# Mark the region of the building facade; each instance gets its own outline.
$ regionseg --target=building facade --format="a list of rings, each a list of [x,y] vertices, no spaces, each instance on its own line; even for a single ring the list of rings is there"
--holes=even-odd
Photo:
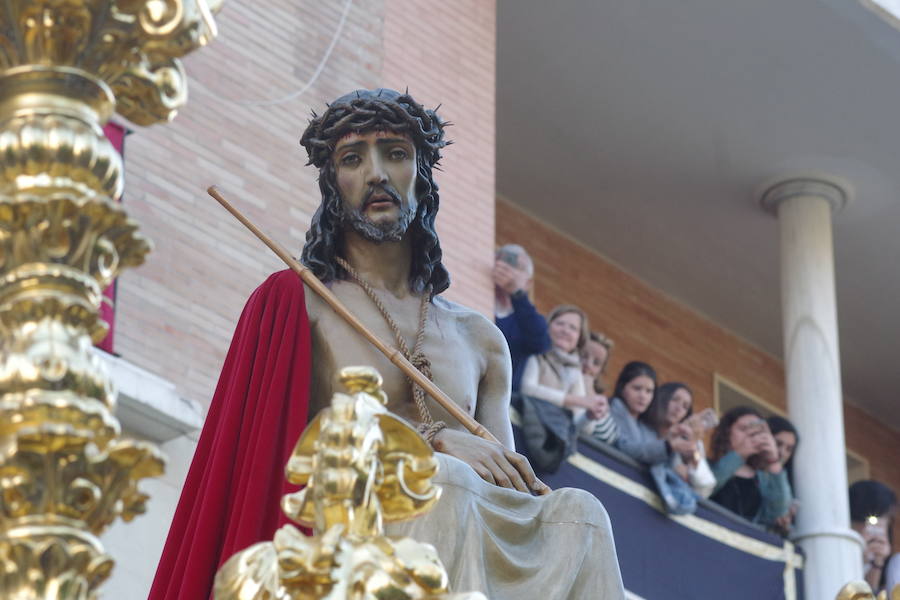
[[[118,563],[111,582],[104,589],[105,597],[141,597],[149,588],[208,403],[244,301],[261,281],[284,265],[204,193],[209,184],[219,185],[224,195],[272,237],[299,255],[310,219],[320,200],[315,176],[298,141],[311,111],[352,89],[381,87],[405,89],[428,106],[442,105],[441,114],[454,124],[447,132],[452,141],[437,175],[442,202],[438,228],[453,283],[446,296],[491,315],[493,301],[490,271],[496,244],[521,243],[535,256],[537,306],[545,312],[558,303],[578,304],[588,312],[593,326],[617,342],[606,378],[611,382],[624,362],[640,358],[657,366],[662,380],[681,380],[692,387],[698,407],[721,406],[722,382],[785,413],[785,375],[782,360],[700,312],[644,281],[522,209],[517,196],[497,200],[496,168],[497,96],[497,5],[489,1],[342,0],[333,2],[270,0],[264,3],[227,3],[217,18],[221,35],[211,46],[187,59],[191,99],[172,124],[162,128],[138,129],[125,139],[126,187],[123,203],[156,245],[145,266],[126,272],[118,283],[114,355],[107,356],[120,392],[120,415],[129,433],[159,442],[171,459],[165,476],[144,486],[150,497],[148,514],[130,524],[116,524],[104,539]],[[900,448],[900,433],[845,397],[844,416],[848,449],[857,460],[858,472],[900,489],[900,467],[891,459]],[[614,202],[601,195],[595,202]]]

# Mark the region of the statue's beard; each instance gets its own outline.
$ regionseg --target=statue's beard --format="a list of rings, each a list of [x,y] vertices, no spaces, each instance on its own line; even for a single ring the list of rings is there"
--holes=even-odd
[[[392,189],[385,189],[395,200],[400,210],[397,220],[392,222],[376,223],[371,220],[364,211],[368,203],[368,197],[359,208],[353,208],[344,203],[342,207],[341,222],[344,228],[349,228],[355,231],[367,240],[375,243],[392,242],[397,242],[401,241],[415,217],[415,211],[407,204],[400,202],[399,197]]]

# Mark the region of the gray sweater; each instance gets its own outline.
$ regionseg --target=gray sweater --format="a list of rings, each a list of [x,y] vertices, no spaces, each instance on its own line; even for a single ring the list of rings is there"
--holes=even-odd
[[[670,459],[668,447],[665,440],[660,439],[655,431],[635,418],[631,416],[623,400],[617,397],[612,399],[610,411],[618,429],[618,437],[615,443],[616,447],[636,460],[649,465],[666,462]]]

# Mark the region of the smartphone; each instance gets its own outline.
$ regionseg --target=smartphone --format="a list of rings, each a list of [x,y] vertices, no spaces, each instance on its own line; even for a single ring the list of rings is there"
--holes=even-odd
[[[887,539],[887,530],[886,521],[879,521],[874,524],[867,522],[864,528],[863,536],[866,541],[876,537]]]
[[[765,432],[767,428],[767,423],[762,419],[758,419],[747,428],[747,434],[751,436],[755,436],[761,434]]]
[[[719,420],[717,415],[712,408],[707,408],[702,411],[691,416],[685,421],[698,437],[708,430],[715,428]]]

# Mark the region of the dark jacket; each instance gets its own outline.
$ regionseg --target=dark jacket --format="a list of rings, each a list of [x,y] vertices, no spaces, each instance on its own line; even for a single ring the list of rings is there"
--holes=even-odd
[[[496,319],[496,324],[506,339],[509,347],[512,363],[512,391],[518,391],[521,378],[527,358],[532,355],[542,354],[550,349],[551,343],[548,333],[546,320],[536,309],[525,294],[516,294],[511,297],[513,312],[509,315]]]

